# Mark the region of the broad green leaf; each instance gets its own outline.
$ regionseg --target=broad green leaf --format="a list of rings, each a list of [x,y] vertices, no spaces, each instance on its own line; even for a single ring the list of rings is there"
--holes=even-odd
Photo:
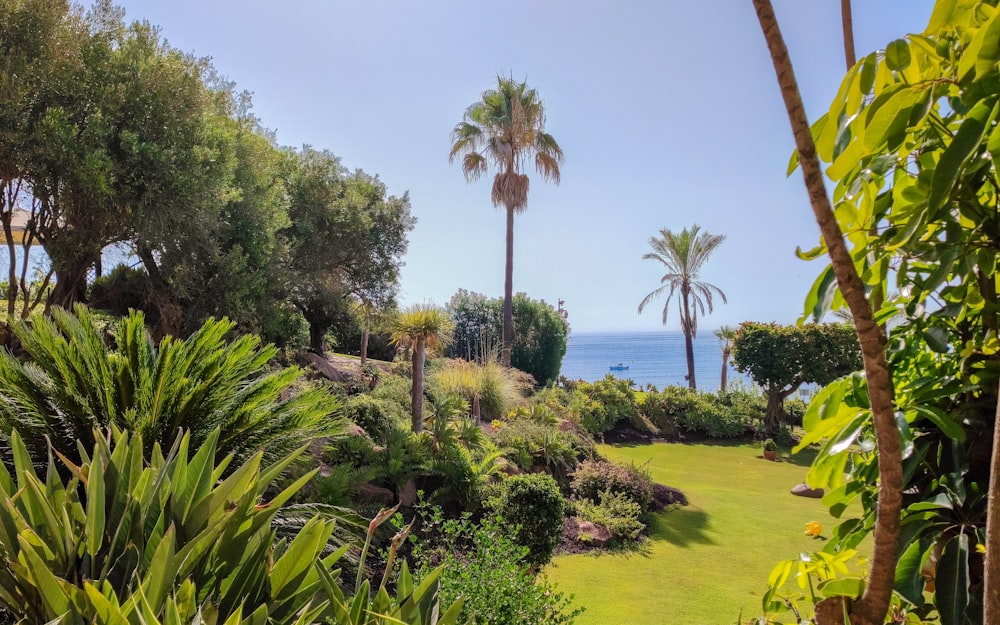
[[[913,541],[901,555],[897,565],[895,576],[895,591],[915,605],[923,604],[924,579],[921,573],[926,550],[919,541]]]
[[[933,326],[923,330],[922,335],[929,348],[938,353],[947,353],[950,351],[949,336],[947,332],[938,326]]]
[[[935,577],[935,602],[938,609],[942,625],[963,625],[965,621],[965,611],[969,601],[968,538],[964,533],[952,538],[946,543],[941,557],[938,562]]]
[[[931,216],[947,203],[964,163],[979,149],[989,124],[996,114],[996,97],[978,102],[968,114],[956,133],[951,143],[942,154],[933,175],[928,202]]]
[[[864,146],[867,151],[872,152],[887,144],[891,152],[898,144],[908,124],[911,110],[915,102],[921,97],[922,93],[906,86],[900,86],[882,105],[874,114],[864,130]]]
[[[946,436],[957,441],[964,442],[966,435],[965,430],[960,423],[953,419],[941,410],[933,406],[925,405],[915,405],[911,409],[919,415],[927,419],[936,425]]]
[[[90,468],[90,474],[86,488],[87,496],[87,540],[86,547],[89,554],[94,557],[98,554],[103,543],[105,531],[106,498],[103,461],[99,458]]]
[[[459,596],[455,601],[437,621],[437,625],[455,625],[462,609],[463,603],[463,599]]]
[[[909,67],[911,60],[911,56],[908,42],[904,39],[896,39],[888,44],[885,51],[885,61],[888,68],[894,71],[901,71]]]
[[[824,597],[829,597],[844,596],[854,598],[860,597],[864,593],[865,582],[862,578],[854,577],[846,577],[823,581],[818,585],[818,589]]]
[[[950,20],[958,0],[937,0],[934,5],[930,19],[927,28],[927,33],[932,33],[944,27]]]

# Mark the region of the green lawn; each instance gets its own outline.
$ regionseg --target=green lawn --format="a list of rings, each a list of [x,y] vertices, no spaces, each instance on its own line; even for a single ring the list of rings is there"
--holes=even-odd
[[[659,444],[627,447],[600,446],[601,453],[614,461],[646,464],[655,481],[682,489],[691,505],[658,515],[651,527],[651,538],[641,552],[627,555],[578,555],[557,557],[545,572],[561,591],[576,594],[576,603],[587,608],[576,625],[606,625],[652,623],[684,625],[723,625],[735,623],[742,609],[744,619],[760,614],[760,600],[769,571],[778,560],[791,558],[800,552],[820,550],[822,542],[803,535],[808,521],[821,521],[826,536],[835,523],[819,500],[791,496],[789,489],[804,479],[808,459],[783,455],[784,462],[769,462],[760,458],[760,445],[692,444]]]

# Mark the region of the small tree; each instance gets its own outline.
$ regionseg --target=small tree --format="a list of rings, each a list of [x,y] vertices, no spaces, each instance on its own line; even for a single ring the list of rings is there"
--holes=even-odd
[[[729,362],[732,352],[732,346],[735,333],[735,329],[730,326],[721,326],[715,333],[716,337],[720,339],[722,354],[722,363],[720,383],[720,392],[726,392],[727,388]]]
[[[862,365],[860,349],[855,331],[850,324],[810,324],[798,326],[745,322],[739,327],[733,339],[733,362],[738,371],[748,374],[757,384],[764,387],[768,400],[764,423],[769,433],[777,430],[784,415],[784,400],[805,383],[827,384],[838,378],[860,369]]]
[[[411,385],[411,412],[413,432],[420,432],[423,428],[423,398],[425,353],[427,349],[433,350],[450,342],[453,325],[449,316],[443,309],[430,305],[424,304],[414,306],[399,315],[393,324],[392,337],[393,344],[410,351],[412,362]]]

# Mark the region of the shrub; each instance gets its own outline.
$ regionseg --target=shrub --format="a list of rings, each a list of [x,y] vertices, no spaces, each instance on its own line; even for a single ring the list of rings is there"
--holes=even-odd
[[[604,379],[591,383],[583,382],[577,385],[576,391],[583,394],[588,400],[580,408],[580,425],[592,434],[598,434],[613,429],[622,418],[633,422],[638,417],[638,408],[630,381],[616,378],[608,374]]]
[[[505,456],[526,471],[537,465],[545,467],[561,477],[568,474],[577,466],[578,459],[593,455],[592,443],[571,432],[561,430],[558,426],[535,421],[528,418],[519,418],[511,421],[499,422],[489,432],[490,437],[496,445],[506,451]]]
[[[610,492],[623,495],[640,506],[642,512],[648,508],[653,496],[653,484],[648,472],[634,465],[624,466],[605,461],[585,461],[580,463],[573,475],[572,489],[576,496],[597,503],[604,492]]]
[[[576,501],[574,505],[578,516],[588,521],[604,527],[610,531],[613,537],[626,541],[636,541],[647,526],[639,519],[643,513],[642,507],[625,493],[616,493],[606,490],[600,493],[596,503],[585,499]]]
[[[343,415],[359,426],[375,441],[383,441],[388,434],[389,430],[396,428],[405,423],[406,413],[399,405],[390,400],[384,399],[378,399],[366,394],[351,396],[345,402]]]
[[[147,300],[146,295],[149,284],[149,276],[144,269],[131,268],[123,264],[118,264],[108,274],[95,278],[90,288],[89,300],[93,307],[108,311],[120,316],[127,315],[131,309],[142,310],[146,308]]]
[[[248,334],[230,342],[224,338],[234,327],[228,320],[209,320],[184,342],[168,336],[156,347],[145,327],[143,314],[135,311],[103,330],[85,307],[76,306],[76,315],[55,308],[52,317],[17,323],[13,329],[28,355],[24,362],[7,352],[0,352],[0,440],[16,429],[37,463],[44,464],[48,454],[47,440],[70,460],[79,461],[78,441],[87,449],[95,443],[92,429],[113,427],[141,434],[149,453],[154,442],[169,450],[182,429],[189,431],[193,447],[198,447],[218,428],[217,460],[231,453],[240,461],[263,449],[265,461],[272,462],[313,439],[342,432],[344,420],[334,416],[341,406],[339,400],[317,387],[290,394],[300,375],[296,368],[268,371],[268,363],[277,351],[272,345],[261,347],[259,338]]]
[[[529,549],[529,553],[524,561],[537,568],[548,563],[562,536],[565,502],[554,479],[550,476],[543,474],[534,474],[509,477],[502,482],[501,491],[496,503],[496,509],[506,523],[518,527],[515,539],[517,543]]]
[[[475,625],[507,625],[511,624],[564,625],[571,624],[583,608],[572,609],[571,599],[555,591],[545,579],[536,580],[525,564],[529,549],[515,543],[508,528],[500,518],[487,516],[478,525],[467,517],[444,520],[440,508],[421,509],[421,534],[427,538],[416,542],[414,557],[421,574],[435,566],[444,565],[441,577],[441,601],[451,604],[461,596],[464,600],[461,618],[472,618]]]
[[[480,418],[487,421],[500,418],[521,398],[522,383],[518,380],[513,370],[502,366],[493,360],[481,365],[474,362],[453,361],[435,369],[430,377],[429,383],[436,393],[458,395],[466,400],[471,408],[474,404],[475,398],[479,396]]]
[[[714,438],[733,438],[753,434],[753,417],[746,414],[740,414],[743,409],[752,404],[752,400],[749,395],[728,393],[717,396],[710,393],[703,393],[687,388],[672,386],[665,388],[658,393],[645,393],[641,399],[640,408],[649,420],[664,433],[673,432],[681,432]]]

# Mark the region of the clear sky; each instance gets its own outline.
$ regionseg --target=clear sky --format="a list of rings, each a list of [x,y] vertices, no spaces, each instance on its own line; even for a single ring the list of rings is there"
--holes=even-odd
[[[459,287],[500,297],[503,291],[504,215],[489,203],[491,176],[467,185],[457,164],[448,164],[449,133],[464,111],[501,73],[525,80],[541,94],[547,110],[547,129],[559,142],[566,156],[559,187],[533,176],[528,207],[515,224],[514,289],[553,303],[564,298],[574,332],[660,329],[661,303],[637,315],[637,303],[660,283],[660,265],[642,258],[650,237],[664,227],[677,230],[695,223],[727,238],[706,267],[701,278],[720,287],[730,299],[700,324],[703,329],[749,320],[791,323],[800,315],[805,294],[822,265],[797,260],[795,247],[812,248],[819,240],[800,174],[784,176],[793,142],[770,61],[750,0],[511,0],[503,4],[448,0],[284,0],[119,0],[129,19],[148,19],[178,49],[212,58],[217,70],[254,95],[255,112],[284,145],[309,145],[339,154],[347,166],[379,175],[394,195],[409,191],[416,222],[402,275],[402,302],[446,302]],[[776,0],[776,6],[811,120],[825,111],[845,72],[838,0]],[[858,56],[883,47],[893,38],[925,28],[932,0],[853,0]],[[671,312],[666,329],[680,329],[675,310]]]

